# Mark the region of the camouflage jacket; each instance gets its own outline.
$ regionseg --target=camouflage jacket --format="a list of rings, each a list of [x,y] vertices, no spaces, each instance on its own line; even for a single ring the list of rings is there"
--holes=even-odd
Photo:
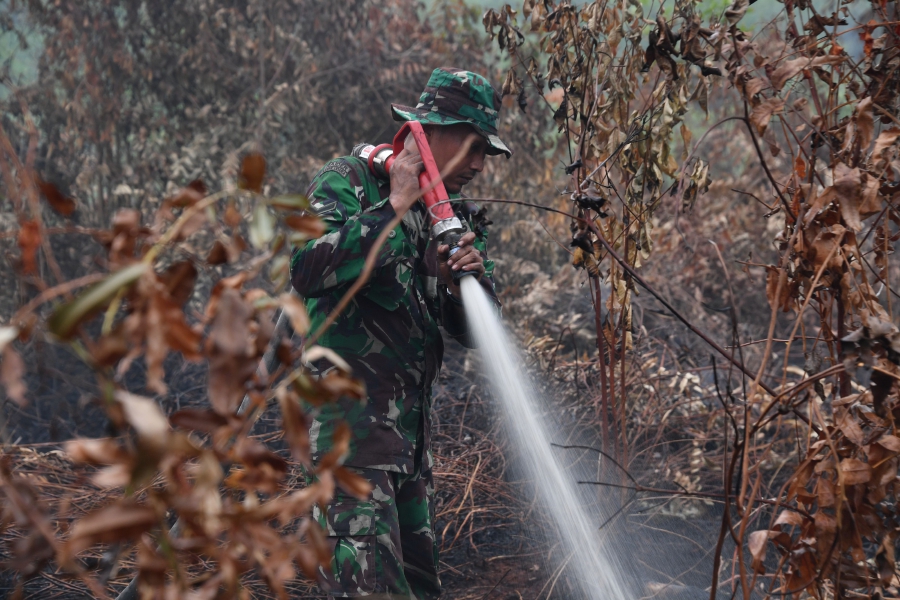
[[[336,425],[343,418],[354,432],[344,464],[411,474],[418,460],[431,464],[430,450],[432,389],[437,380],[443,356],[443,344],[439,324],[454,339],[470,348],[462,306],[449,297],[438,275],[437,246],[430,238],[430,226],[424,205],[419,201],[408,211],[380,251],[372,275],[335,322],[317,342],[343,357],[367,386],[367,400],[363,403],[346,399],[313,413],[309,439],[316,459],[329,450]],[[314,210],[326,223],[326,234],[294,250],[291,263],[292,286],[305,298],[314,331],[358,277],[378,236],[397,214],[388,200],[389,185],[374,177],[363,160],[345,156],[329,162],[318,172],[307,193]],[[496,302],[493,279],[493,263],[487,259],[484,213],[472,202],[453,203],[456,214],[476,235],[476,246],[485,260],[486,272],[480,283]]]

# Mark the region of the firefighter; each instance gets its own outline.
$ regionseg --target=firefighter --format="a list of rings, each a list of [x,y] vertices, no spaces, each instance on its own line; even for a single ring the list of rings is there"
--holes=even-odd
[[[326,222],[326,234],[295,249],[291,261],[292,286],[305,298],[314,331],[358,277],[377,238],[396,215],[403,219],[389,234],[370,279],[317,343],[336,351],[366,384],[366,401],[344,400],[311,413],[310,441],[316,460],[329,451],[337,424],[345,420],[353,433],[343,465],[368,480],[374,488],[369,498],[360,501],[338,489],[325,512],[315,508],[315,517],[326,532],[333,554],[330,573],[322,569],[321,578],[332,597],[404,598],[429,599],[440,596],[431,449],[432,421],[432,390],[437,381],[444,351],[439,325],[449,337],[471,348],[454,271],[471,272],[499,307],[493,281],[494,264],[486,257],[487,221],[483,210],[463,199],[452,203],[456,215],[468,228],[451,258],[447,246],[430,241],[430,219],[419,195],[418,175],[424,167],[415,145],[408,143],[392,164],[389,183],[373,176],[364,160],[351,156],[331,160],[317,173],[307,192],[314,211]],[[421,122],[451,200],[482,170],[487,156],[512,153],[496,134],[500,97],[484,77],[461,69],[439,68],[433,72],[416,108],[392,104],[394,120]],[[320,372],[330,367],[321,363]]]

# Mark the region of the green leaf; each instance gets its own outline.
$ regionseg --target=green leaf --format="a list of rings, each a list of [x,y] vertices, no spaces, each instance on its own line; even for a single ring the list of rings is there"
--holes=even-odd
[[[250,225],[250,240],[252,245],[260,250],[274,238],[274,233],[275,221],[265,204],[260,203],[254,208]]]
[[[102,281],[91,287],[72,301],[57,308],[50,317],[48,321],[49,330],[61,339],[69,339],[73,334],[77,326],[86,318],[109,302],[120,290],[134,284],[150,266],[144,263],[136,263],[112,274]]]
[[[307,197],[301,194],[287,194],[274,197],[268,200],[267,203],[273,208],[283,210],[308,210],[310,205]]]

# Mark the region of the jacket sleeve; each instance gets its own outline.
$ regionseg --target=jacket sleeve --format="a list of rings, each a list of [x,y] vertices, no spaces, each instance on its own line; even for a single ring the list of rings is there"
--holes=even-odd
[[[390,201],[385,201],[361,211],[361,195],[364,187],[353,185],[355,181],[336,170],[322,170],[314,179],[307,194],[313,209],[325,223],[326,231],[324,235],[295,248],[291,261],[291,278],[293,286],[301,296],[309,298],[319,297],[356,280],[361,273],[368,255],[380,233],[396,215]],[[375,264],[376,270],[399,259],[392,247],[401,240],[397,239],[384,244]]]

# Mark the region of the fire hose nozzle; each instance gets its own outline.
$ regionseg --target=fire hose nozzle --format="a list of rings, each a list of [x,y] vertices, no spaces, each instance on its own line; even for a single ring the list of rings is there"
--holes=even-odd
[[[439,241],[443,241],[446,236],[452,234],[456,234],[459,238],[466,230],[457,216],[441,220],[434,224],[432,228],[432,237]]]
[[[440,243],[446,243],[449,247],[449,256],[454,255],[459,249],[458,244],[461,236],[467,231],[458,217],[454,217],[442,220],[433,225],[432,230],[432,236]],[[459,271],[452,274],[454,281],[459,281],[463,276],[476,274],[474,272],[466,271]]]

